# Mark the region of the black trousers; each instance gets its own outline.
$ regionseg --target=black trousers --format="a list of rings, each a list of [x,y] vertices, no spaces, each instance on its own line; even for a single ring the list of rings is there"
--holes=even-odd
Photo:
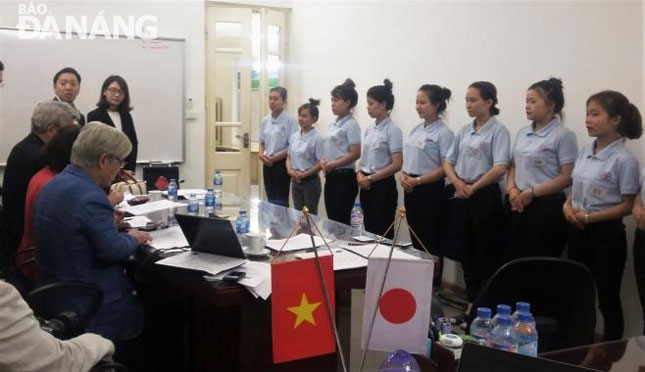
[[[591,271],[596,283],[599,306],[604,319],[604,341],[622,339],[624,324],[620,295],[621,285],[627,252],[627,245],[624,225],[621,220],[614,220],[595,223],[587,225],[581,230],[572,226],[570,230],[568,242],[568,250],[569,258],[587,266]]]
[[[485,283],[500,266],[502,253],[501,242],[504,210],[498,183],[493,183],[479,190],[468,199],[451,199],[450,208],[455,208],[452,212],[454,227],[460,242],[454,242],[460,246],[462,250],[460,254],[466,287],[468,301],[472,303]],[[453,185],[449,185],[446,190],[448,198],[454,196],[455,189]]]
[[[636,229],[633,250],[634,269],[638,291],[642,308],[644,325],[643,334],[645,334],[645,232],[639,229]]]
[[[270,167],[263,165],[263,178],[268,201],[271,203],[281,205],[287,207],[289,206],[289,192],[291,179],[286,170],[286,159],[281,161],[276,162]]]
[[[506,200],[507,226],[504,257],[505,262],[518,258],[536,256],[545,256],[560,257],[566,244],[569,231],[569,226],[561,209],[566,199],[564,193],[559,193],[535,198],[521,213],[511,210],[511,205],[507,196]]]
[[[394,176],[393,175],[384,179],[373,182],[369,190],[360,189],[360,200],[364,215],[365,230],[379,235],[383,235],[388,227],[391,225],[394,220],[398,201],[398,193]],[[385,237],[392,238],[394,233],[394,226]]]
[[[442,244],[442,228],[445,217],[444,211],[445,207],[445,181],[442,179],[433,183],[423,184],[415,187],[411,193],[404,193],[404,203],[406,210],[407,222],[419,239],[418,240],[411,235],[411,239],[415,248],[419,250],[423,250],[419,240],[423,243],[430,253],[439,257],[439,264],[435,265],[434,276],[434,285],[439,287],[441,283],[443,264],[441,244]],[[415,175],[409,175],[412,177],[418,177]]]
[[[351,169],[336,169],[327,174],[324,189],[325,206],[328,219],[330,219],[350,226],[350,219],[351,213],[358,191],[358,185],[355,171]]]

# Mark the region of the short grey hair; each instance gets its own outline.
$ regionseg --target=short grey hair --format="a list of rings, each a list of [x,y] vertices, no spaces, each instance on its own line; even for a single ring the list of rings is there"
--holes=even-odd
[[[132,145],[126,134],[115,128],[100,122],[95,121],[87,124],[82,128],[72,147],[71,160],[72,164],[85,168],[92,168],[96,167],[98,159],[102,154],[106,154],[115,158],[123,159],[132,151]]]
[[[40,134],[45,133],[49,127],[53,125],[59,127],[68,122],[74,120],[75,116],[73,111],[69,105],[65,103],[57,101],[46,101],[38,104],[33,113],[31,119],[31,128],[32,132]]]

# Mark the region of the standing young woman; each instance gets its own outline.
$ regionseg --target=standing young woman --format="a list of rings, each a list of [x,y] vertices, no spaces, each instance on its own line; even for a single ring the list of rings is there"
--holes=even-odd
[[[537,82],[529,87],[526,97],[526,116],[532,123],[519,131],[514,142],[511,161],[507,177],[509,220],[509,243],[504,257],[508,261],[516,258],[532,256],[561,256],[566,243],[569,227],[562,212],[562,206],[566,198],[564,191],[571,183],[571,175],[577,154],[577,143],[575,134],[561,123],[561,114],[564,103],[562,84],[560,79],[553,78]]]
[[[405,192],[404,199],[408,223],[421,241],[411,238],[415,248],[422,249],[420,242],[434,255],[441,257],[440,247],[442,239],[442,220],[444,216],[445,186],[445,173],[442,166],[448,151],[454,140],[454,134],[443,121],[440,116],[445,110],[451,94],[451,90],[435,85],[425,84],[419,88],[416,97],[416,109],[418,114],[424,121],[413,128],[405,145],[403,153],[403,171],[400,175],[400,182]],[[442,259],[439,267],[435,272],[435,285],[440,285],[442,270]]]
[[[624,324],[620,296],[621,282],[627,254],[627,243],[622,218],[631,212],[635,196],[639,189],[639,170],[638,161],[625,146],[625,139],[638,139],[642,133],[641,115],[638,110],[623,94],[613,91],[604,91],[588,97],[585,123],[589,136],[596,138],[593,142],[583,147],[578,155],[573,172],[573,188],[563,207],[564,215],[572,226],[568,241],[569,258],[584,264],[590,269],[596,282],[599,306],[604,319],[604,341],[622,339]]]
[[[510,137],[508,130],[495,118],[499,112],[496,88],[491,82],[479,81],[470,85],[466,94],[466,108],[470,117],[476,118],[472,122],[465,125],[458,133],[443,163],[445,172],[451,183],[447,189],[447,196],[452,199],[450,205],[456,218],[455,226],[458,230],[457,235],[462,241],[462,262],[469,306],[473,302],[481,287],[499,266],[501,253],[500,243],[503,214],[503,208],[500,189],[498,183],[506,171],[509,163]]]
[[[138,143],[137,136],[132,117],[130,113],[131,110],[129,89],[125,79],[118,75],[112,75],[107,78],[102,85],[100,98],[97,104],[97,108],[87,114],[87,122],[98,121],[116,128],[122,131],[128,138],[132,145],[132,150],[124,160],[125,164],[124,169],[134,172],[136,168],[137,155],[138,151]]]
[[[375,123],[367,128],[363,141],[363,147],[357,175],[357,181],[360,187],[360,199],[362,208],[364,212],[364,222],[366,230],[375,234],[382,235],[394,220],[395,216],[398,196],[394,174],[401,169],[403,160],[402,153],[403,148],[402,131],[391,121],[390,114],[394,104],[391,80],[385,79],[384,84],[371,87],[367,93],[367,108],[369,116],[375,119]],[[393,234],[393,228],[388,235],[390,238]]]
[[[358,184],[356,179],[355,162],[360,156],[361,150],[361,128],[352,115],[352,109],[357,105],[358,97],[354,82],[348,78],[342,84],[335,87],[331,92],[331,106],[333,114],[337,117],[335,122],[329,124],[324,144],[320,165],[326,176],[324,191],[325,205],[328,218],[345,224],[349,226],[351,212],[358,190]]]
[[[287,89],[278,86],[270,89],[269,100],[269,107],[271,112],[262,120],[259,138],[260,143],[259,152],[259,158],[263,163],[263,179],[268,202],[288,207],[290,178],[287,172],[286,165],[286,160],[290,137],[298,130],[297,121],[290,115],[284,111],[287,98]]]
[[[633,253],[634,269],[637,287],[639,294],[643,316],[644,325],[643,332],[645,336],[645,209],[642,202],[645,200],[645,190],[642,186],[645,180],[645,168],[643,168],[641,174],[642,174],[641,183],[641,190],[636,196],[632,211],[636,224],[635,238],[633,246]]]
[[[318,106],[321,101],[310,98],[308,103],[303,104],[298,110],[298,122],[301,130],[291,135],[286,164],[288,174],[291,176],[292,184],[292,196],[295,209],[300,210],[306,205],[311,213],[318,214],[317,210],[321,192],[321,187],[318,173],[320,170],[319,155],[320,146],[322,141],[314,126],[319,116]]]

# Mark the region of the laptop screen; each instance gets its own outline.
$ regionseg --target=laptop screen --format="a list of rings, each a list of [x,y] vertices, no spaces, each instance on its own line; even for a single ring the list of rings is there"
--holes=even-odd
[[[545,371],[552,372],[566,372],[595,371],[595,370],[545,359],[531,357],[520,354],[508,352],[466,342],[459,364],[458,372],[479,372],[484,371],[507,372],[541,372]]]
[[[177,214],[176,217],[178,223],[193,251],[237,258],[246,258],[240,245],[239,241],[230,221],[226,219]]]

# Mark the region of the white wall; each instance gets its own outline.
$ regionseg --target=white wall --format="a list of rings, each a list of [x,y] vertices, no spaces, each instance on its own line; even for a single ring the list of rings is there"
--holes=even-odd
[[[476,80],[489,80],[498,87],[501,114],[499,118],[509,129],[513,137],[519,128],[527,124],[524,113],[525,90],[533,82],[553,76],[563,78],[566,94],[565,123],[576,132],[580,146],[591,141],[584,127],[585,100],[589,95],[603,89],[616,89],[627,95],[639,108],[643,109],[643,2],[593,1],[553,2],[549,1],[498,2],[492,1],[336,1],[294,0],[291,20],[289,85],[292,111],[309,97],[322,98],[320,126],[322,132],[332,119],[328,92],[348,76],[356,82],[360,97],[356,116],[364,129],[370,122],[366,109],[364,94],[370,86],[380,84],[385,76],[393,80],[396,102],[392,117],[406,135],[419,120],[414,109],[415,91],[422,83],[436,83],[451,88],[454,97],[448,107],[447,120],[455,131],[469,120],[463,102],[468,84]],[[635,289],[631,255],[626,267],[622,293],[627,335],[635,335],[642,330],[639,304]],[[642,141],[633,141],[628,145],[643,164],[644,158]],[[449,265],[444,280],[458,281],[459,274],[454,265]],[[628,217],[631,245],[633,225]]]
[[[203,0],[131,1],[116,1],[112,0],[92,1],[43,0],[33,2],[34,5],[45,4],[49,13],[56,17],[57,23],[63,29],[66,16],[72,16],[78,19],[83,16],[87,17],[91,26],[92,21],[101,11],[110,26],[113,15],[121,17],[151,15],[157,17],[158,36],[166,38],[182,38],[186,40],[185,57],[185,96],[193,99],[193,109],[196,113],[196,120],[186,120],[185,131],[185,160],[180,169],[181,178],[186,180],[185,187],[204,187],[205,142],[204,138],[205,98],[205,9]],[[18,6],[22,4],[29,5],[29,1],[1,0],[0,5],[0,27],[18,27]],[[5,80],[20,79],[20,76],[12,75],[11,66],[5,66]],[[97,95],[98,91],[81,86],[81,94]],[[70,56],[70,66],[74,66],[73,56]],[[92,108],[80,108],[86,112]],[[52,84],[49,80],[42,84]],[[137,87],[130,87],[133,91]],[[46,58],[42,63],[47,63]]]

